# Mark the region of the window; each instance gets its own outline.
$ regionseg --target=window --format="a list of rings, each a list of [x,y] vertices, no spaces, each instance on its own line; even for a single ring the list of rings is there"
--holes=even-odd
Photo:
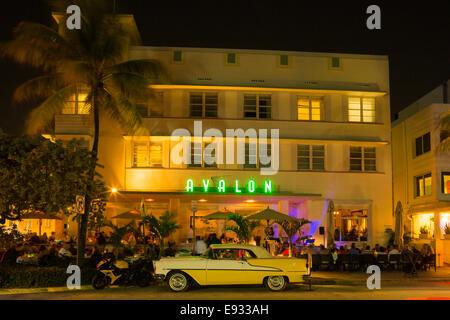
[[[269,159],[269,162],[266,164],[261,163],[261,159],[259,155],[258,150],[257,144],[253,144],[247,143],[245,145],[245,159],[244,157],[245,162],[243,166],[245,168],[270,168],[271,166],[271,144],[269,143],[265,145],[267,149],[265,153]]]
[[[450,194],[450,172],[442,172],[442,193],[445,194]]]
[[[348,97],[348,121],[353,122],[367,122],[372,123],[376,121],[375,112],[375,98],[370,98]]]
[[[360,147],[350,146],[350,171],[364,171],[368,172],[372,171],[372,172],[376,171],[376,147]]]
[[[336,57],[332,57],[331,60],[331,67],[334,68],[339,68],[340,66],[340,58]]]
[[[342,62],[340,57],[330,57],[329,60],[329,69],[332,70],[342,70]]]
[[[213,249],[213,257],[214,259],[227,260],[241,260],[244,258],[256,258],[256,256],[252,251],[243,249],[227,249],[223,248],[225,249]]]
[[[141,115],[143,117],[162,117],[163,115],[164,101],[164,96],[163,92],[158,92],[154,95],[156,96],[150,100],[149,103],[138,103],[137,102],[136,107],[138,111]]]
[[[421,213],[419,214],[414,214],[412,217],[412,237],[416,239],[424,239],[422,238],[428,239],[434,237],[434,228],[435,230],[434,221],[434,213]]]
[[[213,118],[217,118],[218,110],[218,93],[190,93],[190,116],[192,117]]]
[[[195,167],[202,167],[202,162],[203,164],[202,157],[202,144],[200,143],[191,143],[191,163],[187,166],[192,168]]]
[[[334,232],[334,239],[337,241],[367,241],[368,237],[368,217],[367,210],[359,210],[341,209],[333,212],[333,217],[335,229]]]
[[[279,56],[278,57],[278,66],[281,67],[289,67],[289,56],[287,55],[281,55]]]
[[[259,159],[259,164],[260,168],[269,168],[271,167],[271,144],[269,143],[267,144],[266,145],[266,149],[267,147],[266,154],[270,160],[270,162],[267,164],[265,164],[261,163],[261,159]]]
[[[432,173],[421,176],[416,176],[415,179],[415,196],[418,197],[430,195],[432,194],[432,179],[431,174]]]
[[[430,151],[431,150],[430,133],[431,132],[429,132],[424,135],[420,137],[416,138],[415,145],[416,146],[415,151],[415,155],[418,156]]]
[[[43,219],[45,228],[49,229],[50,228],[52,227],[52,220],[48,219]]]
[[[133,163],[133,167],[162,167],[162,143],[159,142],[138,141],[134,142]]]
[[[175,63],[182,63],[183,61],[183,54],[181,50],[174,50],[172,53],[172,62]]]
[[[266,119],[271,119],[271,110],[272,106],[271,101],[271,95],[264,95],[244,94],[244,118]]]
[[[325,145],[308,145],[299,144],[297,147],[297,170],[324,170],[325,149]]]
[[[226,58],[225,63],[227,65],[238,65],[238,57],[236,53],[226,53],[225,60]]]
[[[321,120],[321,108],[322,100],[319,98],[301,97],[297,97],[297,108],[298,120]]]
[[[75,93],[74,93],[68,101],[66,101],[64,105],[62,110],[62,114],[89,114],[90,112],[91,105],[89,104],[87,100],[88,96],[88,92],[86,90],[80,89],[76,89]]]
[[[203,161],[204,144],[202,143],[191,143],[191,163],[187,166],[190,168],[200,168],[204,167],[206,168],[210,167],[213,168],[217,168],[217,162],[211,163],[213,164],[208,164]],[[215,157],[215,148],[214,150],[211,154],[211,156]]]
[[[244,168],[257,168],[258,159],[257,150],[257,144],[253,144],[246,143],[245,146],[245,159]]]

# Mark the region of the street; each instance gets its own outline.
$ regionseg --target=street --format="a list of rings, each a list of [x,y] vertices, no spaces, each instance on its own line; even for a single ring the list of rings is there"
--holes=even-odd
[[[293,285],[283,292],[272,292],[261,286],[206,287],[194,288],[184,293],[173,293],[164,285],[151,286],[146,288],[130,287],[118,288],[108,288],[100,291],[90,290],[69,291],[63,292],[4,295],[0,295],[0,299],[19,300],[99,300],[108,299],[131,300],[249,300],[326,300],[330,299],[347,300],[395,300],[418,299],[450,299],[450,282],[426,281],[419,281],[413,280],[400,283],[382,283],[380,290],[368,290],[364,282],[359,285],[313,285],[313,291],[308,291],[305,285]]]

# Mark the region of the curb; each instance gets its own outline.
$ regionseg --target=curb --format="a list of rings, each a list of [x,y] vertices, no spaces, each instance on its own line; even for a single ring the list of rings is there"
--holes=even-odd
[[[75,289],[71,290],[66,287],[61,287],[39,288],[18,288],[4,289],[0,289],[0,296],[3,295],[27,294],[40,293],[44,293],[65,292],[74,291],[74,292],[90,290],[93,290],[92,286],[88,285],[83,285],[80,289],[76,290]]]
[[[355,280],[335,279],[316,279],[316,281],[313,280],[312,284],[319,285],[358,285],[365,284],[367,279],[363,278]],[[431,279],[423,278],[412,278],[390,279],[385,279],[381,278],[381,283],[395,283],[399,284],[406,283],[431,282],[450,282],[450,278],[441,278],[439,279],[435,278]]]

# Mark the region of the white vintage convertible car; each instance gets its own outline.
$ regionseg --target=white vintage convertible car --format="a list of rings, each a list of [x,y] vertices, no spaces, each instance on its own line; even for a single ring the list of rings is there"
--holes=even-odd
[[[263,284],[272,291],[283,291],[288,283],[303,282],[310,274],[310,267],[308,263],[308,259],[300,258],[274,257],[263,248],[251,245],[231,244],[213,244],[202,256],[191,256],[164,258],[153,262],[155,275],[158,278],[167,281],[170,289],[175,292],[186,291],[192,284],[205,285],[226,285],[249,284]]]

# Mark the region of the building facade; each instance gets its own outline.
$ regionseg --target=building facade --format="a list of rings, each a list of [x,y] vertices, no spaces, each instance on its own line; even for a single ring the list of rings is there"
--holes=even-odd
[[[130,135],[106,116],[102,115],[99,145],[99,162],[105,167],[99,170],[109,187],[118,191],[111,194],[106,214],[109,218],[138,206],[142,198],[146,201],[148,212],[157,215],[167,210],[174,212],[182,228],[173,235],[173,241],[186,242],[192,225],[191,200],[198,201],[198,217],[224,208],[245,215],[269,207],[292,216],[306,218],[313,222],[305,231],[314,238],[316,244],[325,243],[326,236],[320,233],[323,226],[327,232],[327,208],[330,200],[334,202],[333,232],[338,243],[385,244],[385,229],[393,226],[391,149],[388,59],[384,56],[299,52],[135,46],[130,53],[130,59],[157,59],[170,76],[170,84],[154,84],[155,98],[137,105],[148,131],[146,135]],[[92,131],[92,121],[89,111],[82,108],[83,93],[81,92],[55,120],[54,139],[84,137],[89,145]],[[179,141],[171,136],[177,128],[187,130],[191,144],[190,164],[176,162],[174,150]],[[196,234],[203,236],[212,232],[222,234],[224,221],[217,220],[206,222],[196,218]],[[249,137],[226,137],[227,129],[256,130],[256,148]],[[267,147],[271,163],[264,162],[257,150],[263,145]],[[218,163],[207,163],[202,155],[207,149],[215,159],[224,158]],[[243,146],[245,163],[238,163],[239,141]],[[221,132],[223,137],[206,138],[212,130]],[[262,168],[277,167],[272,174],[264,174]],[[261,133],[266,129],[268,140],[262,139]],[[194,124],[202,128],[194,133]],[[211,144],[223,147],[211,150]],[[273,138],[278,129],[279,140]],[[225,183],[225,189],[220,189],[221,183]]]
[[[392,124],[394,203],[401,202],[403,207],[405,233],[413,238],[413,243],[418,245],[429,243],[435,247],[438,255],[438,264],[450,263],[450,240],[445,240],[444,230],[446,225],[450,225],[450,154],[438,152],[437,147],[446,134],[439,125],[440,118],[450,111],[450,105],[448,101],[448,82],[436,88],[414,103],[401,111],[398,118]]]

